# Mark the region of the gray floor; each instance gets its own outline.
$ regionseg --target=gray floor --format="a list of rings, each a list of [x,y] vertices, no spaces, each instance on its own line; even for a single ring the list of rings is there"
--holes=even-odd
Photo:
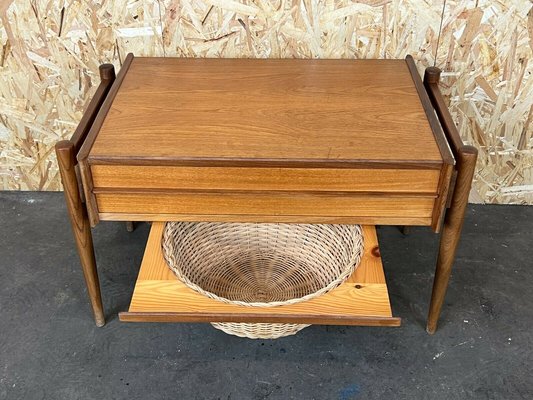
[[[431,284],[437,239],[428,229],[418,228],[405,238],[395,227],[380,228],[381,250],[389,284],[394,313],[403,318],[402,328],[333,327],[313,326],[295,336],[271,341],[255,341],[229,336],[205,324],[126,324],[118,321],[116,312],[127,309],[149,227],[142,223],[134,233],[127,233],[123,223],[102,223],[93,231],[108,323],[104,328],[96,328],[93,323],[61,193],[15,193],[1,192],[0,202],[0,399],[435,399],[533,399],[533,288],[532,247],[533,207],[501,206],[470,206],[460,249],[438,332],[433,337],[426,334],[424,324]]]

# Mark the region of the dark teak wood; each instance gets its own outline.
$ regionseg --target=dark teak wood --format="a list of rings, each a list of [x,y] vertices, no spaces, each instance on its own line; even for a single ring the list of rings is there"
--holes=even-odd
[[[133,54],[129,53],[126,57],[118,75],[115,80],[115,74],[109,74],[114,79],[105,81],[109,85],[105,96],[99,100],[100,108],[86,129],[86,134],[77,154],[83,186],[84,193],[86,200],[88,216],[92,228],[99,222],[96,200],[93,191],[92,177],[90,173],[87,158],[88,153],[96,138],[124,78],[133,59]]]
[[[105,316],[102,303],[99,281],[96,264],[91,231],[86,205],[83,200],[81,185],[78,178],[76,155],[84,142],[101,107],[115,79],[115,72],[112,64],[102,64],[100,68],[100,76],[101,82],[71,139],[58,142],[55,147],[66,202],[77,248],[96,324],[99,328],[105,324]]]
[[[75,146],[70,140],[61,141],[56,144],[56,151],[60,172],[62,178],[64,193],[74,235],[92,307],[96,325],[102,327],[105,323],[105,317],[103,309],[95,258],[90,224],[88,219],[86,207],[81,198],[75,169],[76,165],[75,156]]]
[[[425,70],[424,84],[456,159],[456,169],[457,173],[449,210],[446,213],[443,231],[442,231],[431,299],[428,316],[427,327],[427,332],[431,334],[435,333],[438,321],[445,296],[462,228],[470,190],[476,164],[478,152],[475,147],[463,144],[461,139],[438,87],[440,76],[440,70],[434,67],[430,67]]]

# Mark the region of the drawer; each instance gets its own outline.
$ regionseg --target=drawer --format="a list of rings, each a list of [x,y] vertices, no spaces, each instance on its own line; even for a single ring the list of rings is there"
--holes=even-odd
[[[233,192],[169,191],[111,191],[94,189],[100,220],[158,220],[260,222],[340,223],[430,225],[436,196],[372,195],[343,193],[321,193],[251,192],[237,193]]]
[[[94,188],[155,189],[216,190],[271,191],[331,191],[377,193],[399,193],[436,194],[438,189],[440,169],[418,169],[354,168],[350,169],[336,168],[312,168],[204,167],[128,165],[91,165],[91,171]]]
[[[266,322],[339,325],[399,326],[401,322],[400,318],[393,317],[375,230],[374,226],[364,226],[365,250],[359,266],[343,284],[324,295],[299,303],[274,307],[248,307],[220,302],[200,294],[185,285],[175,277],[165,262],[161,248],[161,240],[164,226],[163,222],[153,222],[149,238],[128,312],[119,313],[120,321],[139,322]]]

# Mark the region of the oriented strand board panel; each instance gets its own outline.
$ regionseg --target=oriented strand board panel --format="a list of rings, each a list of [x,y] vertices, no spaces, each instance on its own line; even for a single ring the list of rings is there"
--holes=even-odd
[[[1,1],[0,19],[0,188],[22,190],[60,190],[60,180],[53,147],[58,140],[71,136],[99,82],[98,67],[101,63],[112,62],[119,67],[127,52],[134,50],[137,55],[162,55],[163,49],[160,34],[160,13],[158,0],[132,1],[121,0],[97,2],[85,0],[53,0],[25,1]]]
[[[413,54],[419,68],[433,64],[442,12],[443,0],[305,0],[298,1],[170,0],[120,0],[96,2],[85,0],[42,0],[38,1],[8,0],[0,3],[0,189],[57,190],[61,187],[52,145],[58,140],[71,135],[98,82],[97,65],[103,62],[112,62],[118,67],[126,53],[132,50],[137,56],[200,57],[395,58],[402,58],[409,53]],[[471,198],[475,202],[533,204],[532,79],[533,14],[529,0],[448,0],[444,15],[437,65],[445,70],[443,88],[449,98],[452,113],[464,139],[480,148],[480,157]]]
[[[429,65],[433,60],[442,10],[442,0],[284,0],[263,1],[205,0],[162,0],[163,16],[162,20],[164,49],[167,56],[201,57],[295,58],[403,58],[410,53],[424,64]]]
[[[533,17],[532,2],[525,0],[510,0],[502,1],[480,0],[456,1],[448,0],[445,12],[437,65],[444,70],[441,88],[448,98],[452,115],[464,140],[478,148],[479,154],[477,169],[470,198],[472,202],[524,204],[533,204]]]

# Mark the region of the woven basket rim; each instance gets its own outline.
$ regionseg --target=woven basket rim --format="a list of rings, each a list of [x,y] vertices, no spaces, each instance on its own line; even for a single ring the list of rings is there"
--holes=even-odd
[[[164,229],[161,243],[165,261],[174,274],[186,285],[197,292],[212,299],[226,303],[250,307],[273,307],[293,304],[309,300],[322,295],[332,290],[340,285],[353,273],[360,263],[364,250],[364,237],[361,225],[342,225],[352,229],[352,233],[360,243],[360,245],[357,250],[352,252],[350,261],[336,278],[327,285],[316,291],[308,294],[304,296],[282,301],[264,302],[251,302],[232,300],[218,295],[203,288],[190,280],[187,276],[182,273],[181,269],[174,265],[172,259],[169,255],[171,248],[170,242],[172,235],[172,231],[176,225],[185,224],[201,224],[226,225],[235,223],[217,222],[202,222],[198,223],[190,222],[167,222]],[[284,226],[285,227],[292,225],[307,226],[317,226],[330,228],[335,225],[329,224],[296,224],[274,223],[265,223],[260,225]],[[242,223],[243,227],[252,223]]]

